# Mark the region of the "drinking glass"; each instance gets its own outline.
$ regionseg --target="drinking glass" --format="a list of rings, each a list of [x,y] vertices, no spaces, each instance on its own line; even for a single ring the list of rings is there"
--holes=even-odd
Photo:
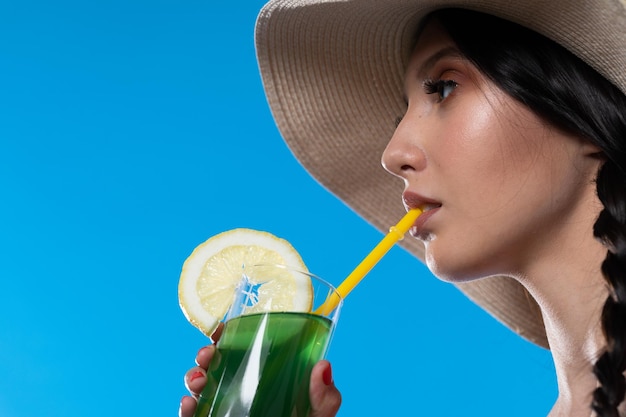
[[[312,274],[276,265],[244,266],[241,281],[236,290],[233,302],[224,319],[224,328],[207,373],[207,383],[199,398],[195,417],[306,417],[310,411],[309,392],[310,375],[314,364],[325,357],[339,316],[342,300],[333,286]],[[294,281],[299,286],[311,286],[312,300],[307,297],[311,292],[295,291],[296,294],[304,294],[304,298],[295,301],[295,308],[292,294]],[[283,278],[289,273],[294,279],[290,281]]]

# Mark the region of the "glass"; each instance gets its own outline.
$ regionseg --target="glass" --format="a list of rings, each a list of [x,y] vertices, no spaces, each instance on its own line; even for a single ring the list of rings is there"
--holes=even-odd
[[[310,411],[309,386],[311,371],[314,365],[325,356],[338,319],[342,301],[332,285],[311,274],[275,265],[257,265],[244,268],[241,282],[236,291],[233,303],[225,318],[225,325],[214,356],[207,371],[207,383],[199,398],[195,417],[306,417]],[[289,291],[276,290],[281,285],[279,276],[290,272],[299,282],[311,283],[313,299],[311,308],[306,311],[295,311],[290,307],[281,308],[281,311],[263,312],[268,307],[264,302],[281,303],[280,297]],[[331,310],[319,308],[332,296],[334,302]],[[276,294],[275,300],[267,300],[264,295],[271,286],[271,292]]]

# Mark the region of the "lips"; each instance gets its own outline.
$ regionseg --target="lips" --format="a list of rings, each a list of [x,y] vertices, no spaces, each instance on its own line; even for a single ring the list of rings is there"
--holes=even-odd
[[[404,205],[407,210],[418,208],[425,212],[438,208],[442,206],[441,202],[423,196],[413,192],[405,191],[403,195],[403,201]]]
[[[423,212],[418,218],[410,230],[410,234],[417,238],[424,239],[426,238],[425,233],[424,226],[429,219],[442,207],[442,203],[430,198],[425,197],[416,193],[406,191],[403,195],[403,201],[405,206],[408,210],[417,208],[422,210]]]

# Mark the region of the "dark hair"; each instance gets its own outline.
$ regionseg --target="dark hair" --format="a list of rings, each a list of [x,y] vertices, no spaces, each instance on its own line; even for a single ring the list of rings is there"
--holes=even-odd
[[[606,347],[592,369],[600,384],[594,392],[591,407],[599,417],[619,417],[618,406],[624,399],[626,392],[624,373],[626,366],[626,96],[616,87],[581,60],[564,48],[543,36],[521,26],[489,15],[460,9],[444,9],[432,14],[443,26],[458,46],[462,54],[499,87],[556,127],[585,138],[600,149],[603,162],[596,179],[597,194],[604,207],[594,225],[594,234],[607,248],[607,254],[602,266],[602,271],[609,290],[609,295],[604,305],[601,319],[602,329],[607,342]]]

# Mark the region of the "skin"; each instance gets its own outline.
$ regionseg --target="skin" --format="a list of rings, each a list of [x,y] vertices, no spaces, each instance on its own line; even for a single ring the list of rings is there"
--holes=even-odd
[[[519,281],[537,301],[541,309],[557,373],[559,396],[548,416],[589,417],[592,392],[597,384],[591,368],[604,343],[599,324],[600,309],[607,295],[600,269],[606,250],[592,236],[592,226],[602,206],[596,198],[594,179],[601,162],[596,148],[579,138],[555,129],[499,89],[455,50],[455,45],[435,21],[427,24],[420,36],[407,68],[404,87],[408,108],[382,156],[383,167],[405,182],[404,200],[407,207],[419,206],[424,198],[442,205],[426,217],[426,221],[411,230],[412,235],[425,243],[426,264],[437,277],[455,283],[496,275],[506,275]],[[334,384],[323,382],[331,364],[322,360],[316,366],[311,377],[311,400],[315,410],[311,417],[331,417],[335,415],[342,399]],[[198,352],[197,365],[185,375],[186,386],[196,396],[205,384],[204,376],[214,348],[208,347]],[[184,397],[181,403],[181,417],[191,417],[196,403],[192,397]],[[425,81],[443,80],[456,82],[433,92],[424,88]],[[202,377],[191,380],[193,372],[202,372]]]
[[[455,44],[431,24],[423,34],[410,63],[406,79],[408,110],[384,153],[382,161],[387,170],[405,181],[407,191],[441,202],[444,206],[419,230],[412,230],[426,245],[426,261],[432,272],[440,278],[456,282],[465,281],[496,274],[519,275],[558,243],[582,236],[593,222],[595,209],[590,216],[589,207],[595,196],[593,180],[597,171],[598,159],[586,156],[596,152],[595,148],[578,139],[555,130],[489,82],[453,49]],[[438,93],[426,94],[422,83],[426,80],[454,80],[458,85],[443,90],[444,99]],[[448,52],[421,73],[423,64],[433,55],[443,50]],[[570,225],[574,222],[581,227],[575,228]]]
[[[559,396],[549,416],[590,417],[591,392],[597,385],[591,368],[604,343],[599,324],[600,309],[607,295],[600,269],[606,250],[592,235],[593,224],[602,207],[595,193],[594,179],[602,162],[595,147],[581,139],[554,128],[500,90],[457,52],[454,44],[437,22],[431,22],[425,28],[412,55],[405,80],[408,108],[382,157],[384,168],[405,182],[405,202],[408,206],[419,205],[421,196],[442,204],[422,225],[411,230],[413,235],[424,242],[426,262],[430,270],[441,279],[457,283],[495,275],[506,275],[519,281],[539,303],[556,367]],[[425,80],[452,80],[457,83],[430,95],[424,88]]]

